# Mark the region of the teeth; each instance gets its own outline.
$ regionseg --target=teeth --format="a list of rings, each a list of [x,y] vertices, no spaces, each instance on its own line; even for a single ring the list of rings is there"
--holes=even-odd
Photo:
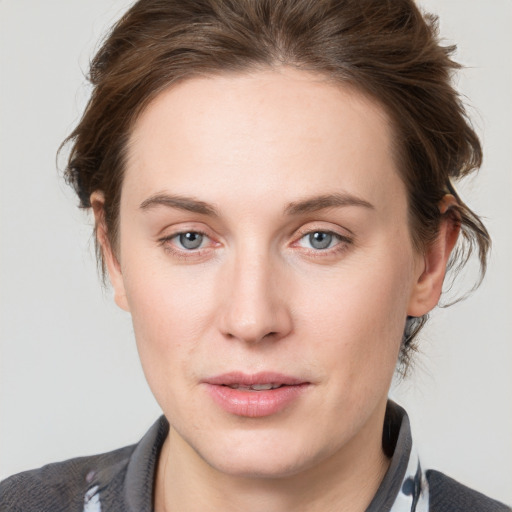
[[[262,384],[260,385],[255,385],[251,386],[251,389],[258,391],[265,390],[269,390],[273,388],[272,384]]]
[[[274,384],[270,383],[268,384],[257,384],[249,386],[238,385],[238,384],[229,385],[230,388],[234,389],[238,389],[246,391],[259,391],[275,389],[281,386],[280,384]]]

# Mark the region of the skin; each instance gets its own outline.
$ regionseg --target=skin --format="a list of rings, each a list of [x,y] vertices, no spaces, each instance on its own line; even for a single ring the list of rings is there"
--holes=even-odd
[[[409,230],[406,193],[392,154],[393,131],[385,112],[376,102],[345,86],[332,85],[320,76],[286,68],[187,80],[160,94],[139,117],[132,131],[121,199],[119,240],[113,253],[103,220],[103,196],[99,190],[91,198],[117,304],[131,313],[140,357],[149,384],[172,427],[159,459],[155,492],[155,510],[365,511],[390,464],[382,451],[381,438],[387,395],[397,361],[406,315],[423,316],[438,303],[448,257],[457,237],[457,228],[448,218],[442,222],[437,241],[424,255],[414,251]],[[241,417],[221,409],[204,389],[203,379],[230,371],[274,371],[309,381],[308,389],[282,411],[262,418]],[[180,244],[179,233],[204,232],[201,248],[190,250]],[[314,248],[308,235],[313,232],[334,233],[327,249]],[[323,208],[316,201],[297,207],[303,201],[336,194],[338,204]],[[204,211],[189,211],[183,198],[208,204]],[[448,209],[452,199],[446,198],[441,208]]]

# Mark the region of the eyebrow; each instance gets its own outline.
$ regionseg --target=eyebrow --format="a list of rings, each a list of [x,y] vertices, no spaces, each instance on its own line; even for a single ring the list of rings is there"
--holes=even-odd
[[[314,212],[325,209],[337,207],[356,206],[363,207],[369,209],[376,209],[373,205],[367,201],[347,193],[335,193],[333,194],[321,195],[290,203],[285,209],[285,213],[289,215],[296,215]]]
[[[141,210],[149,210],[159,206],[163,206],[192,212],[204,215],[218,217],[219,215],[215,207],[205,202],[189,197],[172,195],[161,193],[152,196],[142,202],[140,206]]]
[[[355,206],[363,207],[369,209],[374,209],[373,205],[367,201],[347,193],[336,193],[311,197],[288,204],[285,208],[284,213],[291,216],[314,212],[325,209],[338,207]],[[178,209],[209,216],[218,217],[219,213],[213,205],[190,197],[171,195],[163,193],[159,193],[152,196],[142,202],[140,206],[141,210],[149,210],[159,206]]]

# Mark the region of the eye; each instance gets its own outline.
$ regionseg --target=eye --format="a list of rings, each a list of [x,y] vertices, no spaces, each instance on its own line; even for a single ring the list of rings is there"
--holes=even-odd
[[[329,249],[339,244],[344,238],[335,233],[327,231],[314,231],[304,235],[299,239],[298,244],[302,247],[316,250],[320,251]]]
[[[186,232],[178,233],[170,237],[167,237],[164,241],[170,242],[180,250],[191,251],[195,250],[200,249],[208,242],[209,238],[205,234],[195,231],[188,231]]]
[[[189,250],[193,250],[201,248],[206,237],[202,234],[198,232],[192,232],[181,233],[175,236],[176,242],[183,248]]]

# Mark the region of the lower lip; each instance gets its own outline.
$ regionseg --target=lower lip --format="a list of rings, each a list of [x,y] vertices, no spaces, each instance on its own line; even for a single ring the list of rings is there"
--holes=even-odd
[[[206,384],[208,391],[215,402],[223,409],[227,412],[235,415],[254,418],[269,416],[280,412],[286,408],[300,396],[308,387],[308,382],[303,384],[283,386],[275,389],[258,391],[251,391],[236,389],[221,385]]]

